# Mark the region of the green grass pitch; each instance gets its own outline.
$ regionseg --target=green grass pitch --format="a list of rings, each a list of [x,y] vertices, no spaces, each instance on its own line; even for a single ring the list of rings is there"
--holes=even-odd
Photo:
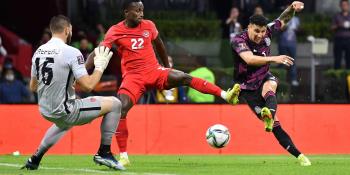
[[[76,156],[55,156],[51,155],[44,157],[41,163],[41,167],[36,171],[19,170],[29,156],[20,156],[0,155],[0,174],[14,174],[18,175],[33,174],[38,175],[49,174],[51,175],[55,174],[59,175],[68,174],[113,174],[136,175],[136,174],[151,175],[232,175],[236,174],[241,175],[271,175],[275,174],[282,175],[327,175],[350,174],[350,155],[313,155],[309,157],[312,162],[312,166],[308,167],[301,167],[295,158],[290,156],[284,155],[277,156],[269,155],[189,155],[132,155],[130,158],[132,165],[127,167],[127,170],[122,172],[111,170],[106,167],[96,165],[92,160],[92,155]]]

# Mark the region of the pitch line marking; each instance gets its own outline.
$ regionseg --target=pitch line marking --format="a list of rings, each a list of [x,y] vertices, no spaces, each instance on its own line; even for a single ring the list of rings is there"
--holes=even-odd
[[[47,170],[65,170],[74,171],[90,173],[94,173],[109,174],[115,174],[116,172],[120,172],[121,174],[128,175],[175,175],[177,174],[173,174],[155,173],[135,173],[131,172],[115,171],[108,172],[104,171],[89,169],[78,169],[74,168],[70,169],[71,168],[55,167],[50,167],[40,166],[40,169]],[[0,166],[12,167],[19,168],[23,167],[23,165],[19,164],[4,163],[0,163]]]

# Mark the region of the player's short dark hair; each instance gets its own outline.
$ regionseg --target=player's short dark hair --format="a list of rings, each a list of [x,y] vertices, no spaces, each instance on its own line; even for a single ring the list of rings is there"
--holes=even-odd
[[[253,15],[249,18],[249,22],[250,24],[254,24],[260,26],[267,26],[268,22],[269,22],[267,18],[262,15]]]
[[[60,33],[64,31],[64,28],[70,25],[71,25],[70,19],[67,17],[63,15],[57,15],[59,16],[55,16],[51,18],[50,23],[50,29],[51,33]]]
[[[141,0],[125,0],[122,6],[122,9],[123,11],[129,8],[130,4],[134,2],[141,2]]]

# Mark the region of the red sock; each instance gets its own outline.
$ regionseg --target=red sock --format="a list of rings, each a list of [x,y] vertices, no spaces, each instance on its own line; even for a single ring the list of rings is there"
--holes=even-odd
[[[118,127],[115,136],[116,134],[116,138],[118,145],[120,153],[121,152],[125,152],[127,151],[127,147],[128,133],[127,122],[126,118],[124,119],[120,119]]]
[[[206,94],[210,94],[215,95],[219,97],[221,97],[221,93],[222,89],[215,85],[205,80],[199,78],[193,77],[192,76],[192,80],[190,84],[190,87],[197,90],[198,91]]]

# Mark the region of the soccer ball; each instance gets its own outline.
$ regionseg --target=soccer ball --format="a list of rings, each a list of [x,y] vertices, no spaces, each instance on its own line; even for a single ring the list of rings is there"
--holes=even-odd
[[[220,124],[216,124],[210,127],[209,127],[206,133],[206,139],[209,145],[215,148],[222,148],[226,146],[229,143],[230,139],[230,134],[228,128],[225,126]]]

